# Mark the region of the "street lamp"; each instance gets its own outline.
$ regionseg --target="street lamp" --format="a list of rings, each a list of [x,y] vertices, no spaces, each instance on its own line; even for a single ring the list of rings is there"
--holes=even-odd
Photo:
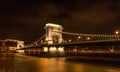
[[[86,40],[90,40],[92,38],[88,37],[87,36]]]
[[[78,39],[82,38],[80,37],[82,36],[78,36]]]
[[[115,31],[115,34],[119,34],[119,31]]]
[[[69,39],[68,42],[71,42],[73,40]]]
[[[81,40],[81,36],[77,36],[76,40],[77,38],[77,41],[79,41]]]

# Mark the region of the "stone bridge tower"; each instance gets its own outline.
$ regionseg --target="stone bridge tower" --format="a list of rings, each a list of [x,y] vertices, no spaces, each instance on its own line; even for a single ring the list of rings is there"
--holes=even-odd
[[[62,32],[63,29],[61,25],[49,23],[47,23],[45,27],[46,31],[46,36],[45,41],[46,39],[47,44],[52,44],[56,42],[59,43],[63,42],[62,41],[62,33],[59,32]]]

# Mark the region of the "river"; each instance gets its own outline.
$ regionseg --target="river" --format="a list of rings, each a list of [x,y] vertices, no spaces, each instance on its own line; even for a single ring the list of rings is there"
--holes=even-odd
[[[0,59],[0,72],[120,72],[120,64],[115,64],[113,63],[109,64],[102,62],[104,63],[100,62],[102,63],[96,62],[98,63],[94,62],[89,62],[89,59],[88,62],[79,61],[75,61],[74,59],[74,61],[68,60],[64,57],[58,58],[45,58],[35,57],[19,54],[14,55],[16,56],[1,56]]]

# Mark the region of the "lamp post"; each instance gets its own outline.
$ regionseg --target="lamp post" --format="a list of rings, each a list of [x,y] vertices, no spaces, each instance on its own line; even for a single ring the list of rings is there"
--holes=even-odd
[[[92,38],[88,37],[87,36],[86,40],[90,40]]]
[[[116,32],[115,30],[115,34],[119,34],[119,33],[118,29]]]
[[[81,36],[77,36],[76,40],[77,38],[77,41],[79,41],[81,40]]]
[[[78,39],[82,38],[80,37],[82,36],[78,36]]]
[[[73,40],[69,39],[68,42],[71,42]]]

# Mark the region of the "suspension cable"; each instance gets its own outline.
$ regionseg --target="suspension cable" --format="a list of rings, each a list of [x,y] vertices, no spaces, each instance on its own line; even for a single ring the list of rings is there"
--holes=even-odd
[[[120,35],[107,34],[84,34],[74,33],[68,32],[64,32],[54,31],[56,32],[66,34],[70,35],[74,35],[87,36],[100,37],[108,37],[119,38],[120,36]]]

